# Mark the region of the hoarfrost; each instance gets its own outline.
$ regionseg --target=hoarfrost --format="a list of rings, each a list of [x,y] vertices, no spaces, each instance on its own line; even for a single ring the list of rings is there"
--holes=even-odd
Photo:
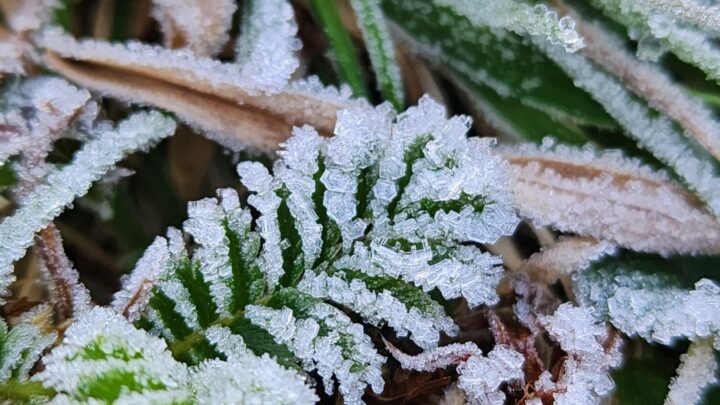
[[[128,154],[147,147],[174,132],[175,126],[173,121],[157,112],[144,112],[135,114],[119,124],[116,129],[107,131],[98,135],[97,139],[88,142],[76,153],[72,162],[60,169],[52,171],[45,179],[44,183],[36,187],[25,199],[27,203],[16,210],[13,215],[4,219],[0,224],[0,273],[2,277],[0,284],[0,291],[4,291],[12,280],[12,263],[22,257],[27,247],[32,244],[34,234],[44,227],[78,196],[86,193],[92,183],[104,175],[111,167]]]
[[[622,360],[620,349],[620,340],[618,336],[613,336],[604,325],[598,322],[589,309],[573,306],[570,302],[559,306],[552,316],[539,316],[539,320],[550,335],[568,355],[563,364],[563,373],[557,382],[552,382],[549,371],[544,371],[535,385],[535,391],[552,393],[556,404],[564,405],[579,404],[599,404],[601,398],[614,388],[614,383],[609,373],[610,369],[619,366]]]
[[[384,384],[380,368],[385,359],[376,353],[369,337],[364,334],[362,326],[354,323],[338,309],[326,304],[316,304],[308,318],[298,319],[293,315],[293,311],[287,308],[280,310],[252,305],[247,307],[246,316],[251,322],[266,329],[277,341],[290,347],[294,354],[302,360],[306,369],[315,369],[322,378],[326,393],[331,394],[333,387],[332,375],[337,379],[345,402],[349,404],[361,404],[366,385],[370,385],[375,393],[382,392]],[[330,329],[327,335],[318,335],[321,323]],[[343,354],[347,351],[351,352],[350,359]]]

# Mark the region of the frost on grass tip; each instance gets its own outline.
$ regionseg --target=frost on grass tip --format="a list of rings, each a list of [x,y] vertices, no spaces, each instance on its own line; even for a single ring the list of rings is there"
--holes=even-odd
[[[327,302],[341,304],[376,326],[387,325],[427,350],[437,346],[441,334],[454,335],[459,331],[440,303],[427,294],[436,288],[445,299],[465,297],[471,306],[497,303],[496,286],[502,274],[501,260],[481,251],[479,245],[512,233],[518,221],[511,207],[508,166],[491,152],[490,140],[465,137],[470,124],[467,117],[446,118],[444,108],[425,96],[418,105],[396,116],[389,103],[373,108],[365,106],[339,111],[334,138],[323,138],[311,127],[296,128],[286,143],[271,171],[256,161],[238,164],[241,181],[250,192],[246,208],[234,189],[219,189],[217,197],[190,203],[184,228],[196,245],[191,256],[186,253],[181,233],[175,229],[153,243],[117,295],[113,306],[150,331],[167,339],[175,356],[193,365],[219,357],[219,348],[213,342],[213,325],[222,324],[253,353],[271,355],[284,364],[299,363],[308,371],[317,370],[328,393],[332,392],[335,377],[346,403],[359,403],[367,385],[377,392],[384,388],[380,368],[384,361],[361,326]]]

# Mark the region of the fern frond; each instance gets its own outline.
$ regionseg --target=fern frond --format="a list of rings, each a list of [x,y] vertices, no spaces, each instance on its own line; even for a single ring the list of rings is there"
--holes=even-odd
[[[681,356],[681,363],[678,369],[677,376],[673,378],[670,384],[668,396],[665,401],[665,405],[676,405],[692,403],[701,403],[706,390],[718,382],[717,373],[719,367],[711,340],[705,340],[691,343],[687,353]]]
[[[464,137],[469,124],[464,117],[445,118],[444,108],[424,97],[419,104],[395,118],[390,104],[339,111],[334,139],[322,139],[312,127],[296,128],[271,173],[258,162],[245,162],[237,165],[241,180],[251,193],[247,201],[257,214],[242,205],[236,191],[229,189],[218,190],[218,199],[205,199],[190,204],[184,228],[197,245],[191,257],[184,251],[181,234],[175,229],[155,241],[124,284],[113,305],[148,330],[167,339],[175,357],[193,364],[223,356],[209,334],[215,326],[225,326],[256,354],[269,353],[285,364],[297,358],[307,370],[318,370],[327,392],[332,392],[334,376],[347,403],[358,403],[367,384],[379,392],[383,386],[380,367],[385,360],[377,354],[361,326],[328,302],[345,306],[375,326],[386,324],[424,348],[436,347],[441,332],[454,336],[458,330],[441,305],[426,293],[436,288],[447,299],[465,297],[472,306],[497,302],[495,288],[502,274],[501,261],[468,242],[490,243],[512,232],[518,221],[510,206],[508,167],[490,152],[491,142]]]
[[[32,378],[46,387],[57,391],[54,401],[76,403],[143,403],[166,404],[219,403],[230,400],[241,403],[311,404],[316,400],[315,395],[297,374],[282,367],[268,357],[256,357],[245,349],[241,340],[230,338],[230,333],[220,326],[209,329],[208,334],[225,359],[205,362],[196,367],[190,367],[175,360],[164,341],[132,326],[125,318],[110,309],[97,307],[82,315],[67,329],[62,343],[44,358],[45,368]]]

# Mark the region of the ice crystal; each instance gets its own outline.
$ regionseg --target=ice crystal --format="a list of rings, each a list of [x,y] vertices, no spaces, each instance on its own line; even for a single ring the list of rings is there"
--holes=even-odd
[[[204,56],[215,55],[229,39],[228,33],[231,27],[233,15],[237,8],[236,2],[229,0],[153,0],[153,16],[159,22],[165,38],[166,46],[171,47],[178,43],[199,55]]]
[[[524,359],[523,355],[509,347],[498,345],[489,352],[487,357],[473,356],[456,368],[459,374],[458,381],[458,386],[465,391],[470,404],[505,404],[506,396],[500,389],[501,385],[508,382],[522,382],[524,378],[523,367]]]
[[[326,393],[331,394],[333,385],[332,375],[338,380],[345,402],[349,404],[360,404],[366,385],[370,384],[374,392],[382,392],[384,384],[380,368],[385,359],[377,354],[368,336],[364,334],[362,326],[354,323],[339,310],[327,304],[317,304],[308,310],[308,318],[296,319],[291,309],[285,308],[280,310],[258,306],[247,306],[247,316],[254,324],[265,327],[278,342],[288,345],[297,357],[302,360],[306,368],[315,369],[323,379]],[[331,329],[327,335],[319,335],[321,327]]]
[[[704,338],[715,338],[716,346],[720,348],[720,287],[716,282],[708,279],[702,279],[696,282],[693,289],[683,287],[675,278],[663,273],[649,274],[640,270],[646,266],[652,266],[652,262],[645,264],[640,260],[627,263],[604,264],[600,263],[596,269],[576,274],[574,278],[576,296],[582,305],[592,310],[596,317],[607,319],[623,332],[629,335],[638,335],[647,340],[667,344],[684,337],[693,340]]]
[[[75,155],[71,163],[48,174],[41,185],[37,186],[25,199],[26,203],[18,208],[13,215],[5,218],[0,225],[0,291],[4,291],[12,280],[12,263],[22,257],[27,247],[32,244],[34,234],[44,227],[78,196],[86,193],[93,181],[97,180],[126,155],[144,148],[171,134],[176,127],[173,121],[157,112],[135,114],[119,124],[116,128],[107,130],[95,139],[85,144]]]
[[[458,328],[428,292],[436,288],[447,298],[465,297],[472,306],[495,303],[498,298],[495,288],[502,274],[501,260],[466,242],[490,243],[512,232],[518,220],[510,206],[508,166],[491,152],[492,141],[466,139],[469,121],[462,117],[447,119],[443,107],[424,97],[419,104],[396,117],[389,103],[373,108],[363,105],[339,112],[333,139],[322,138],[312,127],[296,128],[283,147],[271,172],[259,162],[243,162],[236,167],[242,183],[249,192],[246,203],[255,210],[243,206],[235,189],[219,189],[216,197],[190,203],[184,228],[195,244],[192,255],[186,253],[180,232],[171,228],[169,241],[159,237],[147,251],[116,296],[113,306],[154,333],[161,335],[193,363],[247,350],[275,355],[284,362],[294,355],[307,370],[317,370],[330,394],[336,379],[346,402],[358,404],[367,384],[377,392],[382,390],[381,364],[385,361],[376,352],[362,327],[327,302],[342,305],[376,326],[390,325],[401,337],[408,336],[422,348],[435,348],[442,334],[456,335]],[[274,342],[271,351],[266,340],[259,348],[257,335]],[[382,191],[381,183],[393,186],[392,196]],[[215,327],[220,323],[229,327],[221,330]]]
[[[535,391],[552,393],[556,404],[599,404],[601,398],[614,388],[614,383],[609,374],[610,369],[619,366],[622,360],[619,349],[620,339],[612,337],[605,326],[597,322],[591,311],[585,308],[575,307],[569,302],[558,307],[554,314],[549,316],[540,316],[539,320],[553,339],[557,341],[568,356],[563,365],[563,373],[558,381],[552,382],[549,371],[544,371],[535,385]]]
[[[286,86],[292,74],[299,66],[299,62],[295,54],[302,46],[296,35],[297,27],[292,6],[287,0],[250,1],[243,17],[243,23],[237,45],[237,60],[241,67],[242,80],[246,83],[244,87],[252,91],[278,92]]]
[[[540,252],[534,254],[522,265],[521,270],[528,273],[536,280],[551,284],[557,281],[560,277],[569,275],[587,269],[595,261],[604,256],[613,254],[618,250],[614,245],[606,241],[599,241],[591,238],[577,237],[563,237],[556,243],[548,247],[543,248]]]
[[[646,9],[668,13],[676,18],[697,26],[698,27],[709,31],[720,32],[720,6],[715,4],[703,4],[702,0],[640,0],[636,2]]]
[[[60,1],[56,0],[23,0],[19,1],[16,0],[3,2],[3,11],[5,20],[10,28],[17,33],[25,33],[38,30],[48,22],[54,10],[60,6]]]
[[[690,345],[687,353],[681,356],[681,363],[678,369],[677,376],[673,378],[670,384],[668,396],[665,401],[665,405],[697,404],[702,402],[704,392],[708,387],[717,383],[718,381],[717,377],[718,365],[715,352],[711,341],[701,341]]]

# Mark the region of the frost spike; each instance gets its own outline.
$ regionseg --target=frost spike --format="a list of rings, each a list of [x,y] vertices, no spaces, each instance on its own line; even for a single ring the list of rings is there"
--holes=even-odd
[[[54,29],[43,34],[41,42],[47,51],[45,60],[50,67],[71,80],[107,95],[141,104],[149,104],[173,111],[183,120],[204,130],[206,135],[235,150],[250,145],[265,149],[275,149],[279,143],[286,139],[293,125],[310,124],[323,134],[330,134],[334,128],[337,110],[365,101],[351,101],[349,88],[336,89],[324,86],[314,77],[289,84],[282,92],[270,95],[263,93],[251,95],[241,76],[239,65],[224,63],[206,58],[197,58],[187,53],[134,42],[119,44],[93,40],[79,41]]]
[[[718,368],[718,364],[711,340],[703,340],[703,341],[691,343],[687,353],[681,356],[681,363],[677,371],[677,376],[672,378],[669,388],[669,392],[664,404],[669,405],[701,404],[704,392],[712,385],[717,384],[718,380],[716,375]]]
[[[667,255],[674,253],[696,254],[720,252],[720,223],[703,209],[696,199],[671,182],[666,174],[654,171],[635,160],[626,158],[616,152],[600,152],[588,147],[583,149],[560,145],[554,146],[552,140],[547,139],[543,146],[526,145],[503,149],[500,154],[511,163],[513,175],[514,204],[522,216],[542,225],[550,225],[560,230],[609,241],[630,249]]]
[[[402,78],[396,59],[394,44],[389,32],[384,16],[380,7],[380,0],[351,0],[350,3],[357,18],[359,27],[362,32],[366,45],[378,82],[378,86],[385,98],[389,100],[398,111],[404,107],[404,94]]]
[[[47,225],[69,205],[77,196],[85,194],[93,183],[128,154],[147,147],[151,144],[172,134],[175,129],[175,123],[158,112],[153,111],[134,114],[117,125],[115,129],[106,131],[93,140],[86,143],[75,155],[72,162],[60,169],[50,173],[46,178],[44,183],[35,188],[25,199],[26,203],[15,211],[13,215],[4,219],[0,224],[0,293],[3,293],[12,280],[12,263],[22,257],[27,247],[32,244],[34,234]]]

